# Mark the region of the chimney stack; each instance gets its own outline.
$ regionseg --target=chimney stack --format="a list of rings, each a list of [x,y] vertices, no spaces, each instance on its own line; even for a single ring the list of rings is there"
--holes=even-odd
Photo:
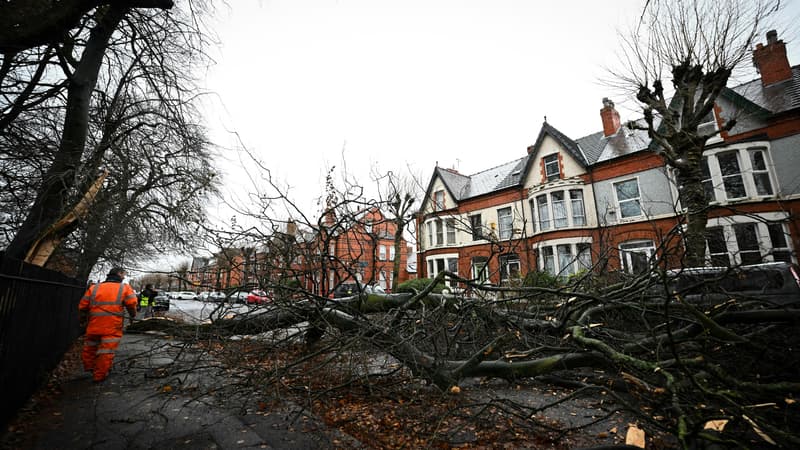
[[[766,33],[767,41],[767,45],[757,44],[756,48],[753,52],[753,58],[754,64],[758,71],[761,75],[762,85],[766,86],[792,78],[792,71],[787,58],[785,43],[777,38],[777,30],[772,30]]]
[[[600,111],[603,127],[604,136],[608,137],[616,133],[620,127],[620,118],[618,113],[614,107],[614,102],[607,98],[603,98],[603,107]]]

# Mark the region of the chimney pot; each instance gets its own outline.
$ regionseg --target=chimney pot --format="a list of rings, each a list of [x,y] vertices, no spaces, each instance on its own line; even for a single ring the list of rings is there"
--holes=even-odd
[[[775,30],[771,30],[766,33],[766,35],[768,44],[773,44],[777,42],[777,31]]]

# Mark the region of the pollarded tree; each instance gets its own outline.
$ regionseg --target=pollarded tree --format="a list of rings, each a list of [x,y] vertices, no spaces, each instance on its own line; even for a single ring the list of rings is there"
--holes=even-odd
[[[736,120],[730,119],[716,127],[702,127],[712,119],[715,102],[734,72],[751,59],[751,52],[755,42],[780,7],[780,0],[738,0],[721,2],[701,0],[674,2],[651,0],[646,3],[639,25],[630,35],[624,37],[624,61],[627,73],[614,75],[620,85],[634,91],[637,100],[641,103],[649,136],[675,174],[680,190],[680,202],[685,211],[685,230],[686,264],[693,266],[702,265],[705,251],[705,232],[708,216],[708,201],[703,186],[702,154],[708,139],[733,127]]]

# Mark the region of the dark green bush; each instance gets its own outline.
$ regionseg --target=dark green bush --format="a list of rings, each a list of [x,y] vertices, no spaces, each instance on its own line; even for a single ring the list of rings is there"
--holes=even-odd
[[[561,284],[559,278],[547,272],[539,271],[532,271],[527,273],[523,282],[523,286],[527,287],[558,288]]]

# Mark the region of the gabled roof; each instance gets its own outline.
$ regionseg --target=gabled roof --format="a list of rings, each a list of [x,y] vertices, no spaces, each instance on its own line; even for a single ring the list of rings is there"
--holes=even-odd
[[[549,135],[554,139],[580,164],[585,168],[589,162],[577,143],[546,122],[544,122],[536,141],[530,153],[532,155],[537,153],[545,137]]]

